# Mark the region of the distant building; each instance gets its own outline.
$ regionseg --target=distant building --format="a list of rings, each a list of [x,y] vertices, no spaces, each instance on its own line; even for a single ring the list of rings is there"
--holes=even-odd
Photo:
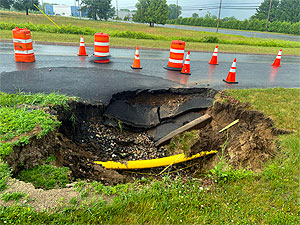
[[[68,16],[75,16],[79,17],[80,15],[80,11],[78,6],[74,6],[58,5],[46,5],[45,10],[47,15],[51,15]],[[86,12],[82,11],[81,14],[82,17],[86,17]]]
[[[118,17],[122,19],[123,21],[125,17],[128,18],[129,21],[132,21],[133,16],[135,13],[136,12],[126,11],[118,11]],[[117,15],[114,16],[117,17]]]

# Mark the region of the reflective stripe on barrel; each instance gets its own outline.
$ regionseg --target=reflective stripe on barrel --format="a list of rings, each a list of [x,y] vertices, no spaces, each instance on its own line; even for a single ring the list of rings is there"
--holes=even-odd
[[[25,50],[23,51],[15,50],[13,51],[17,54],[32,54],[33,52],[33,50]]]

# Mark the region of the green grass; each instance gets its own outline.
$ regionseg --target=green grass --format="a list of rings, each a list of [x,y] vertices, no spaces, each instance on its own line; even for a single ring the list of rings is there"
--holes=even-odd
[[[9,94],[0,92],[0,156],[3,158],[11,153],[14,145],[23,145],[29,143],[30,137],[34,135],[38,138],[40,138],[53,130],[60,125],[60,122],[53,116],[45,112],[43,108],[49,106],[62,105],[63,107],[67,107],[67,101],[71,99],[71,98],[64,95],[60,95],[56,93],[52,93],[48,95],[44,94],[27,94],[20,92],[16,94]]]
[[[0,192],[6,189],[7,187],[7,182],[10,177],[11,173],[11,171],[7,163],[6,163],[1,160],[0,161]]]
[[[67,107],[67,102],[71,99],[75,100],[77,98],[71,98],[65,95],[63,95],[54,92],[49,94],[40,93],[36,94],[26,93],[21,92],[14,94],[9,94],[1,92],[0,93],[0,106],[2,107],[6,106],[9,107],[13,107],[24,104],[31,105],[36,105],[44,107],[50,106],[59,105],[66,107]]]
[[[40,188],[48,190],[49,189],[66,187],[66,184],[70,183],[69,176],[68,178],[68,173],[70,173],[70,169],[66,167],[56,167],[53,165],[44,164],[46,165],[40,165],[36,166],[31,169],[21,171],[18,175],[17,178],[27,183],[31,183],[33,184],[35,188]]]
[[[0,195],[2,200],[6,202],[11,201],[18,201],[25,196],[26,196],[25,193],[21,192],[16,192],[12,193],[6,192],[5,193]]]
[[[17,176],[17,179],[21,180],[27,183],[31,183],[33,184],[35,188],[41,188],[47,190],[55,188],[62,188],[66,187],[66,184],[70,183],[70,176],[69,176],[71,172],[69,168],[67,167],[57,167],[50,163],[56,161],[56,158],[52,155],[45,160],[43,164],[39,165],[36,166],[30,169],[20,171]]]
[[[44,94],[28,94],[20,92],[16,94],[9,94],[0,92],[0,169],[0,191],[5,190],[7,181],[10,176],[10,170],[7,164],[2,160],[13,151],[13,147],[17,145],[23,145],[29,142],[30,137],[35,136],[40,138],[60,125],[60,123],[55,116],[50,115],[44,111],[45,107],[60,105],[66,108],[68,100],[75,100],[77,99],[54,93],[48,95]]]
[[[137,181],[132,184],[121,184],[113,187],[105,186],[97,182],[90,183],[80,182],[74,188],[81,193],[83,198],[97,194],[102,195],[102,200],[95,200],[87,204],[73,204],[67,207],[58,209],[52,212],[39,212],[27,207],[18,206],[6,207],[0,207],[0,223],[29,224],[87,224],[91,223],[100,224],[299,224],[299,169],[300,157],[299,134],[300,130],[299,123],[299,106],[299,89],[287,89],[278,88],[270,89],[228,90],[229,95],[237,97],[241,102],[251,102],[251,108],[263,111],[274,120],[277,128],[292,130],[291,134],[278,136],[280,147],[275,158],[267,162],[260,173],[248,173],[244,171],[232,171],[228,173],[233,179],[207,186],[207,175],[218,177],[211,173],[195,178],[189,177],[185,178],[178,176],[174,178],[166,176],[159,180],[148,178]],[[226,172],[221,168],[220,172]]]
[[[187,49],[202,51],[211,51],[215,47],[216,43],[207,43],[217,39],[221,52],[239,52],[265,54],[276,54],[279,47],[284,49],[285,55],[300,55],[300,43],[291,41],[251,38],[235,35],[218,34],[209,32],[205,32],[185,30],[180,30],[180,32],[176,29],[160,27],[156,27],[152,28],[147,25],[141,24],[135,24],[86,20],[56,16],[53,16],[52,19],[60,26],[65,26],[72,24],[73,28],[68,26],[65,30],[70,29],[78,34],[49,33],[38,31],[32,31],[32,37],[34,41],[63,42],[70,42],[78,44],[79,40],[79,33],[83,33],[88,28],[92,33],[102,31],[110,34],[110,46],[134,47],[138,45],[143,48],[156,48],[169,49],[170,45],[170,40],[179,39],[185,40]],[[10,23],[22,23],[20,24],[31,23],[34,25],[45,24],[40,28],[43,29],[47,26],[52,29],[56,28],[44,15],[32,14],[26,16],[22,13],[0,11],[0,18],[1,22]],[[11,29],[8,30],[1,30],[1,39],[12,39]],[[85,35],[85,43],[93,43],[93,35]]]

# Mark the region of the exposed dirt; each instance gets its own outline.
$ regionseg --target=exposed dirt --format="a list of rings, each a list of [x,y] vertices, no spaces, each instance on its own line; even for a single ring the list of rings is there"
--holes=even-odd
[[[204,128],[199,131],[199,140],[193,152],[194,154],[200,150],[211,149],[215,149],[219,151],[219,157],[222,153],[222,148],[227,139],[227,143],[225,146],[223,154],[228,160],[229,164],[235,168],[249,168],[255,171],[259,171],[262,163],[276,154],[275,135],[279,132],[274,127],[273,121],[262,113],[257,111],[247,109],[247,105],[240,105],[235,99],[233,102],[223,103],[220,100],[215,102],[214,107],[208,110],[209,114],[213,117],[213,121]],[[211,160],[207,162],[205,168],[212,168],[218,160],[218,156],[214,156]],[[226,131],[219,133],[220,130],[239,118],[239,122],[231,127]]]
[[[20,205],[30,206],[34,208],[38,211],[46,210],[58,207],[61,207],[69,204],[69,203],[72,198],[76,198],[80,196],[79,192],[74,191],[73,187],[49,190],[37,189],[30,183],[26,183],[15,179],[10,179],[8,183],[9,188],[4,191],[11,193],[19,192],[23,192],[26,196],[21,199],[18,203]],[[6,202],[0,199],[0,206],[11,206],[15,204],[15,201],[10,201]]]
[[[56,132],[58,131],[53,131],[39,139],[35,136],[32,137],[27,145],[23,146],[14,146],[14,151],[3,159],[8,162],[9,165],[12,169],[13,174],[17,174],[20,170],[27,169],[31,168],[37,165],[39,165],[42,160],[47,158],[51,155],[55,155],[59,152],[60,148],[60,144],[56,141]]]

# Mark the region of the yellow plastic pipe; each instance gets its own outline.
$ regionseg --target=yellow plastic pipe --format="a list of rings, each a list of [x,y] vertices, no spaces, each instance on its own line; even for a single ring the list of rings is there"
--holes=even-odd
[[[217,153],[217,151],[213,150],[211,151],[204,151],[194,155],[190,157],[185,157],[185,155],[184,154],[180,154],[167,157],[160,158],[147,160],[142,160],[128,161],[124,163],[111,161],[101,162],[103,161],[94,161],[94,163],[99,164],[103,166],[107,169],[125,169],[123,170],[130,169],[141,169],[158,167],[167,166],[171,164],[174,164],[184,162],[193,159],[212,154]]]

